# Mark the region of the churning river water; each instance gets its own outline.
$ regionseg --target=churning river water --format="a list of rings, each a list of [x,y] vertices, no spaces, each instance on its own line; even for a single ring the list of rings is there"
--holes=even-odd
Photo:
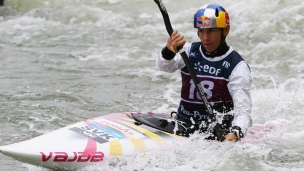
[[[179,72],[170,74],[156,70],[155,60],[160,50],[166,43],[167,35],[160,12],[153,0],[5,0],[5,6],[0,7],[0,125],[0,145],[5,145],[29,139],[79,121],[111,113],[130,111],[149,111],[168,112],[175,111],[178,105],[181,81]],[[179,30],[191,42],[199,40],[193,27],[193,15],[200,6],[206,3],[220,3],[229,12],[231,20],[231,29],[227,40],[228,44],[240,53],[250,65],[254,80],[252,90],[253,109],[252,114],[253,122],[262,124],[275,120],[288,120],[288,124],[275,130],[267,137],[257,142],[217,143],[209,143],[198,138],[193,140],[187,148],[178,146],[169,151],[157,151],[125,157],[116,157],[99,165],[86,168],[81,170],[151,170],[155,171],[172,170],[217,170],[233,171],[237,170],[260,171],[304,171],[304,57],[303,53],[304,41],[304,0],[249,0],[245,1],[229,0],[216,1],[206,0],[164,0],[174,29]],[[32,170],[36,171],[44,170],[12,159],[0,154],[0,170]]]

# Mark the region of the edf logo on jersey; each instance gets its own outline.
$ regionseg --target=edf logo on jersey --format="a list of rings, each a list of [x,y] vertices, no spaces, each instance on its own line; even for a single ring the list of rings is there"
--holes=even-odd
[[[221,69],[217,68],[216,68],[212,66],[207,65],[207,64],[203,66],[200,65],[200,62],[196,62],[198,63],[194,63],[194,69],[199,71],[204,70],[202,71],[208,73],[212,75],[218,76],[218,75],[221,71]],[[222,66],[223,66],[228,69],[230,67],[230,63],[226,61],[225,60],[222,64]]]

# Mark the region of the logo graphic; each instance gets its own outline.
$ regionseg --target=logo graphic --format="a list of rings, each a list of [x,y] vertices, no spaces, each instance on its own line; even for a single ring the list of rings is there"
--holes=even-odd
[[[200,62],[196,62],[198,63],[194,63],[194,69],[200,71],[202,71],[203,67],[201,66]]]
[[[102,125],[100,125],[96,122],[91,122],[90,125],[91,126],[102,131],[114,136],[115,137],[119,139],[125,138],[125,136],[118,131],[115,130],[108,127],[104,125],[100,126]]]
[[[91,126],[87,125],[87,126],[78,127],[74,127],[69,129],[70,130],[85,136],[92,139],[101,144],[108,142],[113,139],[117,139],[117,138],[105,132]]]
[[[228,25],[229,23],[229,19],[230,21],[229,16],[227,12],[225,14],[225,24]]]
[[[199,27],[208,27],[212,25],[212,22],[210,18],[205,16],[206,15],[199,17],[197,17],[197,21],[196,26]]]
[[[191,52],[189,55],[189,57],[196,57],[194,52]]]
[[[43,162],[47,162],[47,161],[51,160],[52,157],[54,157],[53,160],[55,162],[97,162],[102,161],[104,157],[104,153],[102,152],[94,152],[90,153],[80,152],[73,152],[73,158],[69,158],[69,156],[67,152],[49,152],[49,154],[45,154],[44,152],[40,152],[42,159]]]
[[[111,121],[103,118],[97,118],[99,119],[89,120],[91,126],[92,126],[110,134],[114,136],[119,139],[121,138],[125,138],[126,136],[124,135],[127,135],[137,139],[139,138],[143,138],[145,137],[144,135],[121,124],[114,122]],[[97,125],[101,125],[99,127],[95,126]],[[101,128],[102,127],[104,128]],[[117,133],[114,133],[115,132]],[[118,135],[119,134],[121,135]]]
[[[223,66],[228,69],[230,67],[230,63],[226,61],[224,61],[222,65]]]

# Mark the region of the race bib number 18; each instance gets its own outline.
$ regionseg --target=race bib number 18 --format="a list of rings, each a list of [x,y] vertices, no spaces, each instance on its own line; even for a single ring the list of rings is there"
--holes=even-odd
[[[212,96],[212,90],[214,87],[214,83],[212,81],[204,80],[205,81],[201,81],[200,84],[202,87],[204,91],[207,96],[207,99],[210,99]],[[202,100],[198,92],[196,90],[196,94],[194,91],[195,91],[195,84],[191,78],[190,84],[191,84],[189,92],[189,99],[194,99],[194,93],[196,97],[196,98],[200,100]]]

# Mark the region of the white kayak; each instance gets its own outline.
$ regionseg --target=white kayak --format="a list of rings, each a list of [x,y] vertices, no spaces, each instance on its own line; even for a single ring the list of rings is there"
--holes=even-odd
[[[102,161],[111,156],[125,156],[134,154],[134,152],[144,152],[157,149],[158,150],[170,148],[174,141],[182,141],[188,138],[179,136],[162,131],[143,125],[136,125],[132,115],[143,115],[161,117],[169,117],[169,114],[165,113],[155,113],[149,112],[145,113],[135,112],[125,112],[123,113],[115,113],[106,115],[76,123],[43,135],[24,141],[0,147],[0,152],[5,155],[26,163],[50,169],[65,169],[70,170],[79,169]],[[247,141],[264,138],[266,130],[271,130],[275,125],[274,123],[261,125],[257,124],[252,127],[245,138],[243,140]]]

